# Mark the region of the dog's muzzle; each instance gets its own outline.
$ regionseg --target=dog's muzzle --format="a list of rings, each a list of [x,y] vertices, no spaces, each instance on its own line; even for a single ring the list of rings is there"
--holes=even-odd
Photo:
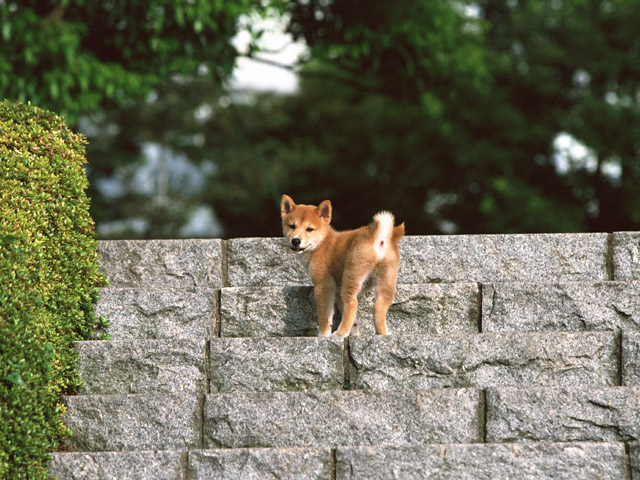
[[[298,238],[294,238],[292,239],[291,240],[291,249],[295,252],[301,252],[305,250],[305,249],[300,247],[301,243],[301,240]]]

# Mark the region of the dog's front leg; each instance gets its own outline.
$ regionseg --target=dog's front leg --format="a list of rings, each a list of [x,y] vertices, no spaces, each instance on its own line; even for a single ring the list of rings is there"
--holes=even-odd
[[[331,283],[318,282],[318,283],[314,285],[314,297],[317,311],[319,326],[319,337],[328,337],[331,333],[331,327],[335,305],[335,298],[336,288],[335,284]]]

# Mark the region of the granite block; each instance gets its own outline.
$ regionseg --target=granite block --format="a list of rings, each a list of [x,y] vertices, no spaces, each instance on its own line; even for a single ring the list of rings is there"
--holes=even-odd
[[[143,394],[139,395],[110,395],[68,396],[63,398],[67,411],[62,420],[74,434],[66,442],[67,447],[79,451],[124,451],[147,450],[178,450],[196,448],[200,445],[200,437],[202,396],[195,394]]]
[[[273,391],[336,390],[342,389],[344,381],[343,349],[343,339],[305,338],[222,338],[212,340],[210,346],[210,366],[211,377],[210,392]]]
[[[488,389],[486,393],[487,407],[487,442],[562,442],[591,441],[602,442],[637,441],[640,437],[640,387],[582,388],[538,388],[507,387]]]
[[[495,283],[482,285],[482,329],[486,332],[607,330],[640,332],[640,282],[614,282],[527,283]]]
[[[186,457],[186,453],[177,451],[138,451],[134,452],[83,452],[51,453],[52,458],[48,469],[49,475],[62,480],[182,480],[182,464]]]
[[[268,392],[207,395],[204,410],[204,448],[279,447],[320,447],[344,445],[401,445],[435,443],[461,443],[481,441],[483,411],[481,391],[472,389],[436,389],[421,391],[368,392],[358,391],[304,392]]]
[[[425,336],[353,337],[349,339],[350,350],[351,388],[379,390],[391,390],[403,388],[425,388],[468,387],[482,388],[502,386],[611,386],[617,385],[620,377],[618,343],[616,335],[610,332],[566,333],[547,333],[480,334],[433,337]]]
[[[101,290],[100,297],[96,307],[96,314],[104,316],[111,324],[105,331],[114,339],[135,339],[198,338],[212,337],[216,335],[218,295],[219,290],[211,288],[123,288],[109,287]]]
[[[112,287],[150,287],[173,288],[200,287],[223,287],[223,241],[218,239],[186,239],[184,240],[116,240],[99,242],[98,247],[100,269],[106,276]]]
[[[189,453],[187,480],[213,479],[226,480],[236,479],[241,480],[332,480],[332,453],[330,448],[302,448],[280,449],[259,448],[257,449],[225,449],[197,450]]]
[[[391,479],[414,480],[428,478],[432,480],[592,480],[617,480],[626,478],[627,473],[624,443],[568,443],[488,444],[463,444],[393,447],[338,447],[336,454],[336,480],[364,480]]]
[[[92,341],[76,342],[76,349],[79,355],[78,362],[78,372],[83,383],[80,388],[80,394],[86,395],[99,394],[172,393],[188,392],[195,393],[206,393],[206,371],[205,366],[206,340],[171,339],[167,340]]]

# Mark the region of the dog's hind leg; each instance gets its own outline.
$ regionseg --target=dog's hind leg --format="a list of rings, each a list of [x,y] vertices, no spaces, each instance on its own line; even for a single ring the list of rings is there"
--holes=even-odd
[[[368,275],[366,273],[359,278],[343,279],[341,294],[343,309],[342,321],[334,334],[335,336],[344,337],[351,333],[358,334],[358,328],[356,322],[356,316],[358,305],[358,296]]]
[[[377,288],[377,293],[374,310],[374,320],[376,333],[380,335],[387,335],[388,333],[386,323],[387,312],[394,299],[396,287],[397,270],[389,265],[382,272],[379,278]]]

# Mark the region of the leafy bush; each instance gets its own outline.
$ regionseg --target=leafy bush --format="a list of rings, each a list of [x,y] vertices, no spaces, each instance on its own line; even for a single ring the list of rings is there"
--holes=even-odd
[[[83,170],[85,141],[83,137],[70,131],[57,115],[31,106],[4,101],[0,105],[0,478],[46,478],[46,463],[49,452],[57,447],[66,430],[61,420],[64,408],[59,402],[60,396],[74,391],[79,383],[76,371],[77,354],[73,348],[73,341],[90,337],[96,324],[93,307],[105,278],[99,273],[93,221],[89,213],[89,202],[85,192],[87,181]]]

